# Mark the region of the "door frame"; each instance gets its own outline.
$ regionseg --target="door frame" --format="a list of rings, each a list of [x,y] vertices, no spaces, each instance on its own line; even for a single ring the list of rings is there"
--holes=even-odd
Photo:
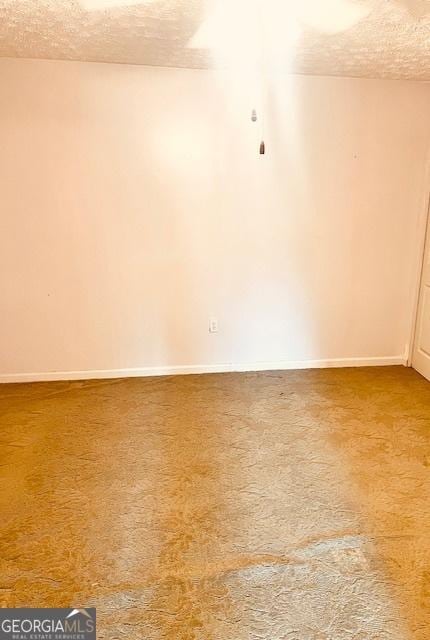
[[[428,186],[430,183],[430,152],[429,152],[426,164],[425,176],[424,177],[426,189],[423,198],[423,204],[418,222],[418,232],[417,255],[416,265],[414,270],[415,276],[414,280],[415,284],[412,288],[412,312],[409,342],[406,346],[406,366],[412,367],[412,362],[418,323],[418,314],[422,281],[425,255],[428,243],[430,248],[430,241],[428,241],[428,235],[430,231],[430,190]]]

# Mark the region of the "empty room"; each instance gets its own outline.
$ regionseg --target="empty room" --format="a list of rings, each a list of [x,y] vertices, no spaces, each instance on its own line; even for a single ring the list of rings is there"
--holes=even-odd
[[[0,0],[0,640],[430,640],[430,3],[426,0]]]

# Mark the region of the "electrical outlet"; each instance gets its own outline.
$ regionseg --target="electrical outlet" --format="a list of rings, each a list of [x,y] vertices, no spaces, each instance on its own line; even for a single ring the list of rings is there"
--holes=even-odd
[[[218,332],[218,319],[216,318],[210,318],[209,323],[209,331],[210,333],[214,333]]]

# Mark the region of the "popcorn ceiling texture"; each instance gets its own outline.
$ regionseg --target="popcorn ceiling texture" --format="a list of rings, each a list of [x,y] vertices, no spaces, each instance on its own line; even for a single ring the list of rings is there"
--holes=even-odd
[[[210,51],[190,48],[188,43],[207,15],[206,0],[148,0],[125,6],[124,0],[118,0],[118,6],[114,6],[114,0],[98,0],[100,9],[89,11],[88,6],[98,6],[95,0],[28,0],[0,0],[0,56],[109,62],[197,68],[212,67]],[[328,34],[304,26],[289,71],[311,74],[430,80],[430,0],[376,0],[371,4],[357,2],[373,8],[368,15],[346,31]],[[341,3],[348,0],[335,0]]]

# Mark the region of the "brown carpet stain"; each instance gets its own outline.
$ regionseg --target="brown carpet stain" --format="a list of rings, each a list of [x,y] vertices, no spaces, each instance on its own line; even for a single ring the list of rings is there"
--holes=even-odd
[[[414,371],[402,367],[388,367],[188,376],[101,381],[0,385],[0,606],[97,606],[98,638],[163,640],[429,640],[430,628],[430,385]]]

